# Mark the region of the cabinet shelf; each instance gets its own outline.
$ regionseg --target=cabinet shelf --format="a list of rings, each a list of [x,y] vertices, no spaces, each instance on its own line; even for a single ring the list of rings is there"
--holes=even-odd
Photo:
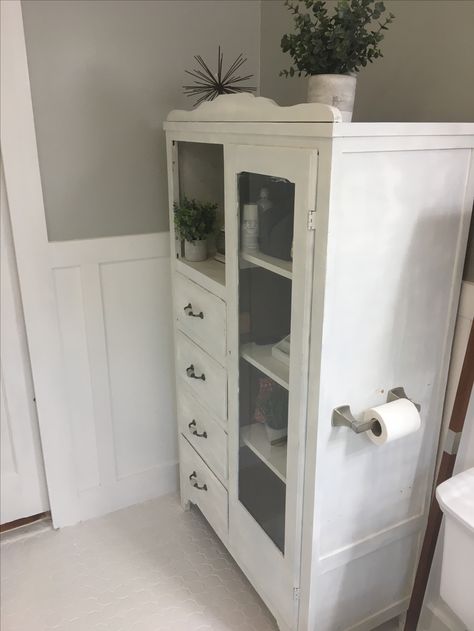
[[[271,445],[267,437],[265,428],[262,423],[253,423],[241,428],[241,436],[244,443],[249,448],[286,484],[286,474],[287,446],[286,442],[282,444]]]
[[[258,251],[247,252],[242,250],[241,255],[242,260],[257,266],[262,267],[268,270],[291,280],[292,278],[292,261],[287,261],[264,254]]]
[[[189,278],[207,289],[221,298],[225,299],[226,290],[225,281],[225,264],[218,261],[213,258],[198,262],[190,262],[183,258],[176,260],[176,269]]]
[[[272,356],[272,345],[258,345],[254,343],[246,343],[241,348],[241,357],[289,391],[289,366]]]

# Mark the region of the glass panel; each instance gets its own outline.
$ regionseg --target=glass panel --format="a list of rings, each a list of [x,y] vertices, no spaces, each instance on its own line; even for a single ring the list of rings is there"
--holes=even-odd
[[[238,187],[240,214],[239,315],[239,340],[240,344],[239,403],[239,500],[280,550],[284,553],[287,447],[290,329],[291,331],[292,250],[294,207],[294,184],[286,180],[245,172],[238,175]]]

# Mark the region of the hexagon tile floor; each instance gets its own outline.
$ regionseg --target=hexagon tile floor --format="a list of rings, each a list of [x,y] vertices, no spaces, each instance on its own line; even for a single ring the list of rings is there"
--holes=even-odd
[[[184,513],[175,495],[162,498],[113,513],[107,516],[57,531],[47,530],[29,537],[5,536],[2,543],[1,631],[276,631],[277,627],[271,615],[201,515],[195,509]]]
[[[278,631],[271,615],[201,515],[196,511],[183,512],[176,496],[168,496],[116,512],[101,518],[57,531],[38,526],[24,532],[15,531],[2,536],[1,595],[2,610],[1,631]]]

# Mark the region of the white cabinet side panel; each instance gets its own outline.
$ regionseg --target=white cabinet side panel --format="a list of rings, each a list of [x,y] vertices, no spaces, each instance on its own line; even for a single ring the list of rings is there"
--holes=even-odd
[[[372,628],[370,617],[408,598],[417,555],[417,535],[422,529],[430,491],[444,395],[448,355],[454,323],[471,202],[465,202],[470,163],[470,150],[375,150],[335,153],[328,231],[319,406],[312,420],[318,427],[315,522],[313,556],[315,583],[310,620],[318,619],[317,631],[332,631],[351,627]],[[333,428],[330,421],[333,408],[348,404],[356,418],[366,409],[386,402],[388,389],[403,385],[408,396],[421,405],[422,430],[390,444],[375,446],[365,434],[358,435],[346,427]],[[331,620],[324,618],[326,591],[340,573],[338,605]],[[377,591],[385,595],[372,602],[369,579],[364,589],[361,577],[379,575]],[[356,603],[365,598],[366,608]]]

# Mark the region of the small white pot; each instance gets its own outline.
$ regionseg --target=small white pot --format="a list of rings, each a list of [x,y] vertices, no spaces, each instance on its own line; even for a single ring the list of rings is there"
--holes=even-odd
[[[310,76],[308,82],[308,102],[321,103],[333,106],[337,108],[341,111],[343,122],[351,122],[356,88],[356,76],[339,74],[319,74]]]
[[[207,259],[207,239],[197,240],[191,242],[186,240],[185,241],[185,256],[186,260],[193,262],[203,261]]]

